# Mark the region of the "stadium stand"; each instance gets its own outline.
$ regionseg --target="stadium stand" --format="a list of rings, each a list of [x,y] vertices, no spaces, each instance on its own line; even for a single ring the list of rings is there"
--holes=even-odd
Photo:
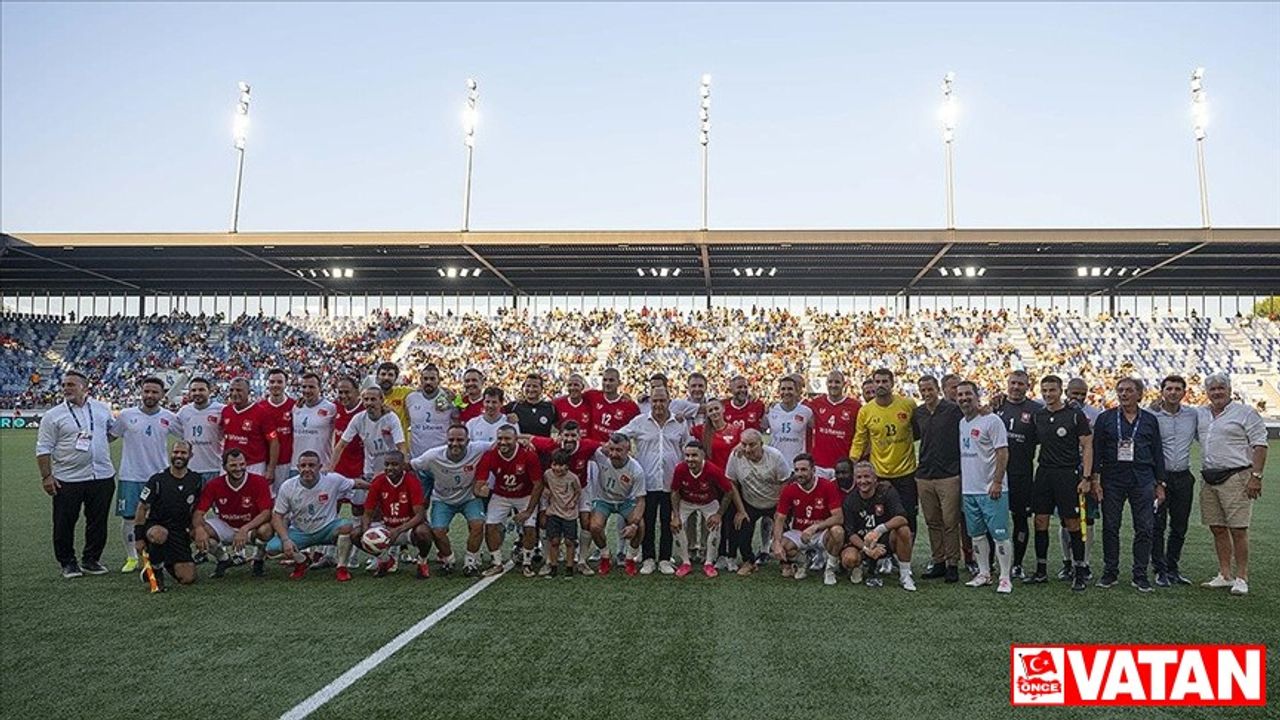
[[[39,372],[44,355],[52,345],[62,326],[62,319],[58,317],[6,314],[0,314],[0,407],[27,407],[38,404],[44,394],[50,391],[55,378],[44,377]]]

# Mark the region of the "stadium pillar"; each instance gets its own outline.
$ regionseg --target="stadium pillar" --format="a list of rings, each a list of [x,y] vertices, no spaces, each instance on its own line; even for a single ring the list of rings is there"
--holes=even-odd
[[[1110,316],[1115,317],[1116,313],[1116,297],[1113,293],[1108,296],[1108,312]]]
[[[138,318],[145,318],[145,296],[140,293],[135,297],[137,297],[138,307]]]

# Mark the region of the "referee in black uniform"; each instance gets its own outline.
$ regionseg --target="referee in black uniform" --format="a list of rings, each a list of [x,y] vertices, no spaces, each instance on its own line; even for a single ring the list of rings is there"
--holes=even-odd
[[[171,465],[165,470],[152,476],[142,490],[135,520],[134,536],[140,553],[146,548],[157,579],[163,590],[163,573],[158,571],[161,566],[185,586],[196,581],[196,574],[191,547],[191,527],[194,510],[198,502],[202,484],[200,476],[187,468],[192,447],[185,441],[178,441],[170,450]]]
[[[538,374],[528,374],[522,385],[522,394],[520,398],[508,404],[504,409],[505,414],[514,415],[520,434],[548,437],[552,437],[552,431],[558,420],[558,413],[552,403],[543,396],[543,380]]]
[[[1090,489],[1089,477],[1092,470],[1092,431],[1087,417],[1080,408],[1063,403],[1063,380],[1054,374],[1041,379],[1041,396],[1047,404],[1033,416],[1035,439],[1040,448],[1032,495],[1035,529],[1036,572],[1023,580],[1027,583],[1047,583],[1047,559],[1050,541],[1048,528],[1050,517],[1056,507],[1061,522],[1070,535],[1073,566],[1073,591],[1083,591],[1087,588],[1083,536],[1081,532],[1080,497]]]

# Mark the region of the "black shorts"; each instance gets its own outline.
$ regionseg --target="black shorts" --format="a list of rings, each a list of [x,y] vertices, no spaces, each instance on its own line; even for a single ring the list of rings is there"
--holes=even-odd
[[[163,547],[164,562],[166,567],[171,570],[174,565],[184,563],[193,563],[192,544],[190,529],[186,527],[173,527],[159,523],[147,523],[147,530],[154,526],[164,527],[169,535]]]
[[[1033,512],[1038,515],[1051,515],[1056,510],[1061,519],[1074,519],[1079,517],[1079,500],[1078,485],[1081,477],[1075,468],[1056,468],[1040,466],[1037,470],[1033,487]]]
[[[1009,473],[1008,478],[1009,500],[1010,513],[1015,517],[1025,517],[1031,515],[1033,510],[1033,479],[1029,476],[1016,475]]]
[[[558,539],[562,539],[576,541],[578,534],[578,519],[566,519],[555,515],[547,514],[545,522],[545,529],[547,540]]]

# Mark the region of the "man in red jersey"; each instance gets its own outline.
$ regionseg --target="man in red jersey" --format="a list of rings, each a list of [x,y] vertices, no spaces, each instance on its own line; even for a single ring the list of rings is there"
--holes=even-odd
[[[732,378],[729,383],[729,388],[731,396],[724,406],[724,419],[728,424],[737,426],[741,429],[749,429],[762,430],[766,411],[763,402],[750,396],[750,389],[746,377],[739,375]]]
[[[224,439],[223,450],[238,449],[244,453],[249,472],[261,475],[269,479],[273,478],[280,451],[278,434],[272,420],[266,416],[261,407],[251,401],[248,381],[244,378],[235,378],[229,383],[228,398],[229,402],[220,413]],[[273,493],[279,487],[273,485]]]
[[[707,461],[705,448],[696,441],[691,441],[684,447],[684,461],[676,466],[672,487],[672,514],[671,525],[681,563],[674,575],[682,578],[691,572],[689,546],[682,528],[694,513],[701,515],[707,529],[707,552],[702,570],[707,577],[715,577],[718,573],[715,567],[721,531],[721,497],[727,498],[733,509],[725,514],[726,521],[730,519],[736,529],[746,521],[747,516],[735,486],[725,475],[721,467]]]
[[[509,517],[514,514],[516,524],[523,528],[522,559],[522,572],[527,577],[533,577],[532,558],[536,535],[536,514],[542,490],[542,465],[535,450],[518,445],[516,426],[507,423],[498,430],[497,445],[481,456],[475,475],[475,493],[477,497],[490,497],[486,515],[486,541],[495,564],[484,573],[487,577],[501,573],[506,569],[501,559],[501,548],[504,526]],[[494,479],[492,490],[488,481],[491,474]]]
[[[460,414],[458,420],[464,424],[471,419],[484,413],[483,393],[485,377],[481,371],[475,368],[468,368],[463,374],[463,395],[459,398]]]
[[[603,444],[593,440],[581,438],[581,428],[575,421],[571,420],[563,424],[558,439],[546,438],[539,436],[522,436],[541,454],[549,457],[556,450],[565,450],[569,455],[568,469],[578,478],[583,491],[579,503],[579,536],[577,540],[578,561],[575,571],[579,574],[589,576],[595,573],[586,562],[591,540],[590,526],[593,499],[587,490],[590,476],[595,470],[591,464]]]
[[[364,512],[357,520],[353,535],[366,552],[378,558],[374,573],[376,577],[383,577],[394,569],[397,562],[391,551],[395,548],[413,543],[419,550],[417,577],[424,580],[430,577],[428,560],[431,544],[430,528],[424,521],[425,498],[422,485],[416,474],[406,471],[405,455],[397,449],[384,455],[384,470],[372,479],[364,505]],[[380,550],[363,544],[364,532],[375,527],[383,527],[390,536],[388,546]],[[375,511],[381,516],[377,522],[373,520]]]
[[[363,410],[356,381],[349,377],[340,377],[336,384],[338,402],[334,424],[334,438],[340,438],[354,417]],[[334,466],[333,471],[349,479],[357,479],[362,476],[364,464],[364,452],[363,443],[358,435],[349,441],[340,456],[333,460]]]
[[[237,449],[230,449],[223,456],[223,474],[216,476],[204,485],[192,519],[193,538],[198,550],[211,553],[217,562],[212,577],[221,579],[234,562],[227,556],[226,546],[230,545],[233,552],[240,552],[250,543],[261,547],[273,536],[270,520],[273,506],[268,482],[263,476],[247,472],[244,453]],[[260,552],[252,561],[252,573],[256,578],[264,575],[263,557]]]
[[[590,429],[592,424],[592,404],[585,399],[584,392],[586,385],[581,375],[574,373],[569,376],[566,384],[567,394],[554,398],[552,402],[557,414],[557,429],[562,429],[567,422],[572,422],[582,429]]]
[[[831,371],[826,380],[827,393],[816,397],[806,402],[813,412],[813,426],[810,444],[817,476],[827,479],[833,478],[836,461],[848,457],[854,438],[858,413],[862,404],[854,398],[845,396],[845,375],[839,371]]]
[[[608,368],[603,372],[601,382],[602,390],[586,390],[583,394],[592,407],[592,422],[590,439],[600,442],[607,442],[611,434],[619,430],[634,418],[640,415],[640,408],[635,402],[621,395],[619,391],[620,375],[616,368]]]
[[[782,564],[782,575],[799,580],[805,578],[807,569],[803,554],[807,551],[821,549],[826,551],[824,585],[836,585],[836,569],[844,542],[842,498],[833,481],[815,476],[813,458],[806,452],[795,457],[793,469],[793,481],[785,486],[780,495],[774,519],[772,553]],[[784,531],[790,519],[790,528]]]
[[[266,476],[273,488],[277,488],[294,473],[291,465],[293,453],[293,430],[292,413],[296,401],[285,393],[288,380],[287,372],[280,368],[274,368],[268,371],[267,384],[268,395],[257,403],[262,414],[276,431],[279,445],[278,456],[274,474]]]

